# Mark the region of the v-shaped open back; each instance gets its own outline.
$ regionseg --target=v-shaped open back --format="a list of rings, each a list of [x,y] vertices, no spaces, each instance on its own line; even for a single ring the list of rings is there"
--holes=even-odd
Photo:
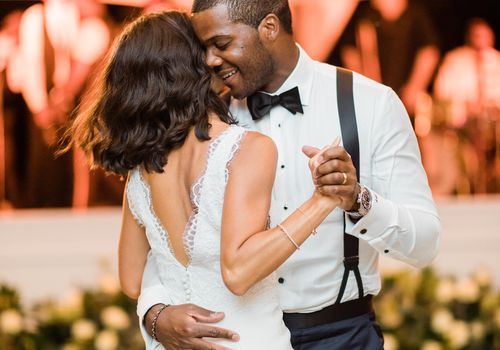
[[[175,254],[172,237],[164,224],[155,210],[153,196],[153,192],[150,185],[142,175],[142,170],[139,171],[139,179],[146,191],[149,203],[149,209],[157,228],[162,236],[162,240],[166,243],[169,251],[176,263],[187,269],[190,264],[194,249],[194,244],[197,228],[197,219],[203,185],[203,181],[211,158],[214,153],[217,146],[221,141],[226,133],[230,130],[231,125],[222,131],[215,137],[210,140],[205,158],[205,166],[196,179],[189,188],[189,194],[191,206],[191,211],[186,223],[182,226],[184,228],[181,234],[182,237],[184,253],[187,258],[187,264],[182,263],[180,258]]]

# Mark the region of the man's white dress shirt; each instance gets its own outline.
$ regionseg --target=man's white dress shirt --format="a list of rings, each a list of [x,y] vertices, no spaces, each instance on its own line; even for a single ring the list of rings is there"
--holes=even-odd
[[[353,77],[354,100],[359,136],[361,177],[358,181],[371,191],[373,199],[372,207],[368,214],[355,224],[346,218],[347,232],[359,238],[359,265],[365,294],[376,295],[380,289],[380,277],[377,266],[379,253],[418,267],[428,264],[438,252],[440,223],[423,168],[415,135],[403,105],[393,90],[354,72]],[[273,108],[269,115],[254,123],[247,109],[245,100],[232,100],[231,111],[242,126],[261,132],[273,138],[278,150],[278,161],[270,214],[272,226],[280,223],[310,197],[314,189],[308,165],[308,159],[301,151],[302,146],[308,145],[320,148],[332,143],[337,136],[341,136],[336,93],[336,67],[312,60],[300,47],[300,56],[297,66],[285,82],[275,93],[280,94],[298,85],[304,112],[293,115],[281,105]],[[286,312],[311,312],[319,310],[335,302],[340,286],[344,269],[343,260],[343,211],[336,208],[317,229],[317,234],[308,238],[303,244],[278,270],[281,307]],[[143,288],[138,304],[138,314],[141,319],[153,304],[170,302],[154,272],[155,266],[148,263],[143,278]],[[342,301],[357,299],[358,290],[354,276],[351,272]],[[143,330],[146,340],[151,339]]]

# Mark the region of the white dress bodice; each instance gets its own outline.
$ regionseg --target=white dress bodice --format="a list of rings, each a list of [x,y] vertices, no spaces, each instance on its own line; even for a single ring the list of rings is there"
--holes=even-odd
[[[233,124],[210,142],[205,171],[192,186],[191,197],[193,211],[189,219],[183,236],[185,249],[189,259],[187,266],[182,265],[175,257],[169,241],[168,234],[155,213],[152,204],[151,193],[148,185],[142,178],[139,167],[131,171],[126,191],[130,209],[139,224],[144,227],[151,249],[151,257],[157,265],[161,282],[174,304],[192,303],[213,311],[224,311],[225,317],[217,326],[233,330],[240,335],[240,341],[236,343],[228,341],[207,338],[207,340],[235,349],[271,349],[276,350],[291,349],[289,332],[282,320],[282,312],[279,305],[277,290],[277,280],[274,273],[255,285],[243,296],[236,296],[226,287],[223,281],[220,266],[220,248],[222,211],[226,186],[229,175],[228,166],[238,149],[246,130]],[[157,342],[154,348],[163,349]]]

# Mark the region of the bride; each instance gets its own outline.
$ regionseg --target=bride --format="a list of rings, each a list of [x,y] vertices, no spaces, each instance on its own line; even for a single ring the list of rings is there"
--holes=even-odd
[[[291,349],[289,331],[284,325],[277,297],[277,280],[273,273],[289,256],[293,254],[314,230],[339,203],[316,192],[285,220],[275,227],[268,228],[268,214],[277,161],[277,150],[271,139],[259,133],[246,130],[236,124],[224,103],[212,89],[211,74],[204,61],[204,51],[193,31],[188,16],[178,12],[165,12],[141,17],[127,27],[118,40],[107,64],[99,93],[88,108],[82,109],[71,130],[72,144],[81,147],[91,159],[93,165],[128,177],[123,206],[123,217],[119,247],[119,273],[123,292],[133,298],[138,298],[145,263],[148,253],[157,265],[161,281],[175,304],[193,303],[212,310],[225,309],[225,316],[218,326],[238,331],[233,340],[205,339],[236,349]],[[157,319],[168,304],[158,309],[152,328],[153,338]],[[310,164],[312,172],[319,160],[315,158]],[[154,348],[163,348],[157,341]]]

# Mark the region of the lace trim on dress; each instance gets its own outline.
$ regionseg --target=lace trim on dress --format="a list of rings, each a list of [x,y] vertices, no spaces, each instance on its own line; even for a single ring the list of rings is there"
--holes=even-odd
[[[153,205],[152,196],[150,188],[148,184],[143,177],[139,168],[138,170],[140,182],[142,184],[142,188],[144,192],[144,194],[147,199],[148,206],[153,220],[153,224],[155,228],[160,234],[160,238],[163,246],[167,246],[175,260],[175,255],[168,235],[166,231],[155,212]]]
[[[185,231],[183,235],[183,241],[185,249],[186,254],[188,257],[188,265],[191,263],[193,250],[194,250],[194,240],[195,234],[197,230],[197,216],[199,209],[199,199],[201,194],[201,190],[203,181],[203,176],[206,170],[197,179],[193,184],[191,188],[190,194],[190,198],[192,207],[192,211],[187,223]]]
[[[140,210],[138,203],[137,205],[135,204],[140,202],[132,200],[130,194],[129,194],[132,189],[130,186],[130,182],[128,182],[127,185],[127,200],[130,211],[135,220],[138,224],[140,227],[145,228],[145,225],[139,214]],[[129,176],[130,177],[132,176],[132,172]],[[135,170],[138,171],[138,169]]]
[[[246,135],[247,131],[243,131],[238,135],[236,140],[231,149],[228,160],[226,164],[225,171],[225,180],[227,184],[227,182],[229,175],[229,167],[232,161],[239,151],[240,150],[241,142],[244,136]]]
[[[183,237],[186,255],[188,256],[188,266],[191,262],[194,247],[194,239],[197,231],[197,227],[199,206],[204,180],[208,168],[208,164],[217,147],[221,142],[224,136],[228,133],[231,128],[231,125],[210,142],[207,153],[205,169],[193,184],[190,191],[191,202],[193,210],[188,220]]]

